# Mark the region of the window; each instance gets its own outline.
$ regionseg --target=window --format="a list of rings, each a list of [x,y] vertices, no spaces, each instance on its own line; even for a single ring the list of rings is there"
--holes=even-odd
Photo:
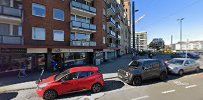
[[[53,33],[54,39],[52,40],[57,41],[64,41],[64,31],[60,30],[54,30]]]
[[[37,40],[45,40],[45,29],[43,28],[32,27],[32,39]]]
[[[53,9],[53,17],[54,19],[64,21],[64,11],[59,9]]]
[[[10,35],[10,26],[11,25],[7,24],[0,23],[0,35]]]
[[[33,3],[32,4],[32,15],[41,17],[45,17],[46,13],[46,11],[45,6],[39,4]]]
[[[6,6],[10,6],[10,0],[0,0],[0,5]]]
[[[83,78],[84,78],[88,77],[92,75],[92,72],[80,72],[78,76],[78,79]]]

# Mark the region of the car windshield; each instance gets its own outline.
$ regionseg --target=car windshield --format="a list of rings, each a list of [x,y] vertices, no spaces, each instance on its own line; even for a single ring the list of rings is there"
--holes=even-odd
[[[130,68],[138,69],[137,68],[142,64],[140,62],[136,61],[131,61],[128,66]]]
[[[184,61],[185,60],[174,59],[168,62],[169,64],[182,65]]]
[[[65,75],[69,74],[69,70],[67,70],[63,72],[56,75],[55,77],[55,81],[57,81],[64,77]]]

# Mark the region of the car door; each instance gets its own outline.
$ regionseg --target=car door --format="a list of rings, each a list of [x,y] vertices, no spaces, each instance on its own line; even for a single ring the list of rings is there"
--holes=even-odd
[[[78,84],[77,79],[78,73],[72,73],[68,75],[67,75],[63,78],[60,80],[60,86],[59,84],[58,89],[63,93],[61,94],[65,94],[78,90],[78,85],[77,87]]]
[[[196,70],[196,69],[198,65],[194,60],[189,60],[190,64],[190,71],[192,71]]]
[[[87,71],[83,72],[80,72],[78,76],[78,89],[81,90],[88,89],[91,85],[92,83],[95,79],[92,77],[90,76],[94,73],[93,72]]]
[[[153,61],[152,66],[152,70],[151,68],[152,72],[152,77],[156,77],[160,76],[160,63],[157,61]]]
[[[191,65],[189,61],[190,60],[186,60],[184,64],[183,63],[183,68],[184,72],[189,72],[191,69]]]
[[[147,79],[151,79],[153,76],[152,63],[151,61],[145,61],[143,65],[143,75],[142,76],[143,80]]]

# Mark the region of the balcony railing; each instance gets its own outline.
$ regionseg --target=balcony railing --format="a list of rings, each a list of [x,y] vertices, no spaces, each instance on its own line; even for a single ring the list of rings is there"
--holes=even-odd
[[[72,7],[82,10],[92,13],[96,13],[96,8],[83,4],[75,1],[72,1],[71,4]]]
[[[116,11],[113,5],[111,3],[108,8],[109,14],[115,14]]]
[[[14,36],[4,35],[0,35],[0,44],[23,44],[23,37],[21,36]]]
[[[85,23],[77,21],[72,21],[71,24],[72,28],[78,28],[90,30],[96,31],[96,25],[91,24],[87,23]]]
[[[22,17],[22,11],[20,9],[12,8],[13,7],[0,6],[0,15],[4,15],[16,17]]]
[[[74,40],[76,41],[71,41],[70,44],[72,46],[96,46],[96,42],[92,41],[78,41]]]
[[[112,47],[115,48],[117,46],[113,43],[109,43],[108,46],[108,47]]]
[[[121,29],[121,27],[118,23],[116,26],[116,28]]]
[[[114,26],[116,25],[116,22],[111,16],[108,21],[110,23]]]
[[[116,33],[114,31],[110,30],[109,34],[113,36],[116,36]]]

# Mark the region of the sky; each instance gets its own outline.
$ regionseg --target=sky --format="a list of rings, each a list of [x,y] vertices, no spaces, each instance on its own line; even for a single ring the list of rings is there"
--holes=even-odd
[[[165,42],[167,45],[171,43],[171,35],[173,35],[173,43],[177,43],[180,39],[180,24],[178,20],[177,22],[177,19],[182,18],[184,18],[183,23],[183,41],[187,41],[187,38],[189,41],[202,40],[203,40],[203,0],[132,0],[135,1],[135,9],[139,9],[139,11],[135,13],[135,19],[137,19],[142,16],[145,15],[145,17],[137,23],[136,22],[135,29],[136,27],[136,32],[145,32],[145,30],[148,34],[148,43],[150,43],[151,42],[153,38],[163,38]]]

